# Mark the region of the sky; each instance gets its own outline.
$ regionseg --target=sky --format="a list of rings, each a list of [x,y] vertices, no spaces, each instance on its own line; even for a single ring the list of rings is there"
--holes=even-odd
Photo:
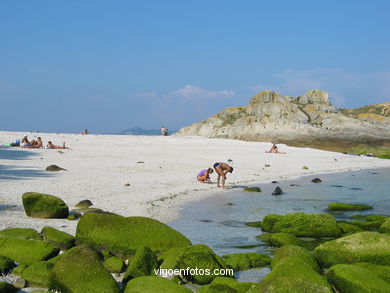
[[[158,129],[163,125],[172,131],[207,118],[227,107],[247,105],[251,97],[263,90],[273,90],[287,96],[298,96],[311,89],[320,89],[328,92],[331,101],[336,107],[349,108],[390,101],[390,1],[329,0],[325,1],[197,0],[134,1],[106,0],[0,0],[0,131],[80,132],[87,127],[92,133],[110,133],[137,126],[147,129]]]

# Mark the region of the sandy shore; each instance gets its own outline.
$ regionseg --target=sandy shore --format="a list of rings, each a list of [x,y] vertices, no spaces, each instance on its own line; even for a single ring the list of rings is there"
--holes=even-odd
[[[212,174],[213,185],[197,183],[196,174],[203,168],[211,167],[215,162],[232,160],[231,164],[235,169],[233,174],[228,174],[227,186],[247,185],[275,180],[290,179],[306,175],[372,168],[390,167],[390,160],[353,156],[305,148],[298,148],[279,145],[280,149],[288,154],[265,154],[271,143],[247,142],[232,140],[195,137],[162,137],[97,135],[55,134],[42,133],[29,135],[30,139],[37,135],[41,136],[45,145],[49,139],[59,146],[64,140],[70,148],[65,150],[8,148],[0,147],[0,229],[11,227],[30,227],[39,230],[46,224],[74,234],[77,222],[65,220],[44,220],[29,218],[25,215],[21,201],[21,194],[30,191],[52,194],[61,197],[71,209],[79,200],[90,199],[96,207],[126,216],[149,216],[167,222],[177,217],[181,203],[201,199],[215,192],[223,196],[225,191],[216,188],[216,175]],[[0,146],[22,137],[24,133],[8,132],[0,132]],[[44,169],[53,163],[69,171],[48,172]],[[307,166],[309,170],[304,170],[302,166]]]

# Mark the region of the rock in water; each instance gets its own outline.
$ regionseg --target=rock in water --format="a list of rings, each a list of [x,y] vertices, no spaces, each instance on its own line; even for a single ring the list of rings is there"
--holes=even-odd
[[[328,204],[328,210],[331,211],[346,211],[365,210],[369,210],[374,208],[371,206],[366,205],[362,204],[355,204],[337,203],[333,202]]]
[[[23,205],[27,216],[31,217],[40,218],[66,218],[69,213],[68,207],[63,200],[58,197],[52,195],[44,194],[33,192],[27,192],[22,195]]]
[[[277,186],[272,194],[273,195],[282,195],[283,193],[283,192],[281,188]]]
[[[257,267],[263,267],[269,265],[271,261],[271,257],[269,255],[258,253],[237,253],[233,254],[229,254],[222,256],[222,260],[226,263],[227,266],[235,270],[235,271],[246,270]]]
[[[62,170],[67,171],[67,170],[56,165],[48,165],[50,166],[46,167],[46,171],[60,171]]]
[[[247,187],[242,191],[247,192],[261,192],[261,189],[258,187]]]
[[[311,180],[311,182],[316,183],[321,183],[322,181],[322,180],[318,178],[313,178],[315,179]]]

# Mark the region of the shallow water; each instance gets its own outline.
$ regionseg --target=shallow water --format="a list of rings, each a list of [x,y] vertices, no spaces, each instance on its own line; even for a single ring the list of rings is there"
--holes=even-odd
[[[274,184],[263,184],[253,185],[261,187],[262,192],[258,193],[243,192],[241,187],[233,188],[226,192],[220,192],[202,201],[190,202],[183,206],[181,218],[168,224],[172,227],[180,231],[190,239],[193,244],[205,244],[209,246],[219,255],[244,252],[255,252],[271,254],[273,249],[255,237],[263,232],[259,228],[249,227],[243,224],[246,222],[261,221],[264,216],[270,213],[283,214],[295,212],[314,213],[325,213],[329,202],[359,203],[372,205],[374,209],[366,211],[358,211],[338,213],[332,213],[338,219],[347,219],[354,214],[381,214],[390,216],[390,169],[378,169],[342,173],[310,176],[294,180],[284,181]],[[239,272],[236,276],[240,281],[259,281],[269,272],[267,268]],[[284,194],[279,196],[271,195],[277,185],[283,190]],[[322,183],[311,183],[312,178],[321,178]],[[253,246],[245,249],[236,246]],[[299,186],[290,186],[295,184]]]

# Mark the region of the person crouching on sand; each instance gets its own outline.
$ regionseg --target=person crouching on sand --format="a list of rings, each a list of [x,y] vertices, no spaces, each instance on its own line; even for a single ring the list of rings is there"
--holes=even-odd
[[[201,182],[201,183],[205,183],[205,181],[210,181],[210,177],[209,175],[213,173],[213,169],[212,168],[208,168],[208,169],[203,170],[199,172],[197,176],[197,180]]]
[[[221,188],[224,189],[225,189],[225,183],[226,175],[228,172],[232,173],[234,168],[225,163],[215,163],[213,167],[218,175],[217,182],[217,187],[220,187],[220,180],[222,176],[222,184]]]

